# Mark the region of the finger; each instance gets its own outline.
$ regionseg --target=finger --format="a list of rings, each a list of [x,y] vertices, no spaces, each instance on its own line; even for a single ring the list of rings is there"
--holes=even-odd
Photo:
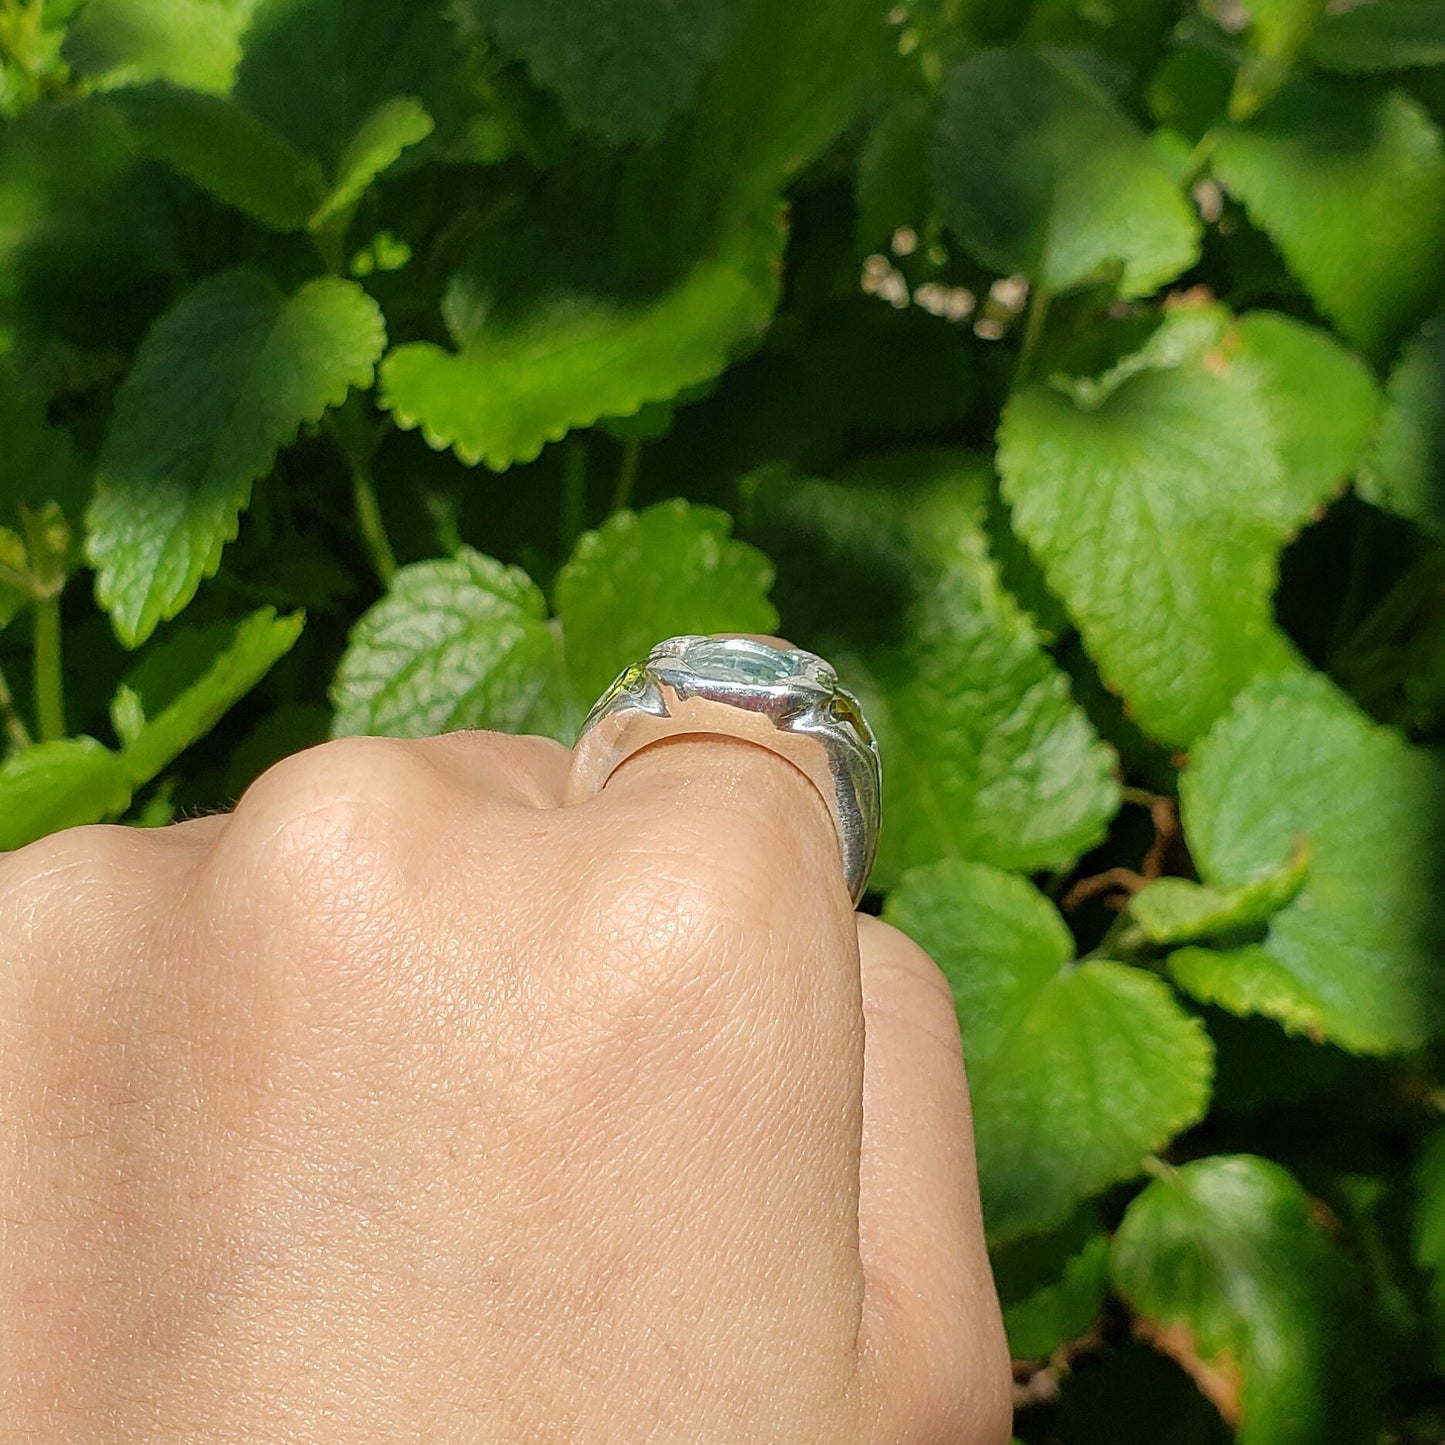
[[[819,886],[829,895],[830,912],[845,926],[852,911],[843,877],[836,826],[821,794],[798,766],[757,743],[719,732],[673,736],[645,745],[615,768],[599,792],[579,805],[616,815],[617,837],[638,837],[635,827],[644,822],[648,834],[672,840],[668,852],[680,857],[690,850],[726,882],[730,873],[745,890],[775,895],[790,889],[808,899]],[[784,639],[763,634],[719,633],[718,638],[742,637],[783,650],[793,645]],[[785,879],[772,872],[781,863],[789,873]],[[571,796],[581,791],[574,776]],[[750,864],[762,865],[761,877]]]
[[[1008,1354],[985,1247],[968,1096],[956,1014],[947,983],[928,955],[900,931],[869,916],[858,917],[865,1032],[863,1125],[859,1212],[860,1252],[865,1276],[864,1359],[887,1417],[878,1422],[880,1438],[963,1439],[981,1444],[1009,1438],[1011,1381]]]
[[[757,906],[767,897],[821,898],[830,915],[843,925],[851,913],[835,827],[822,796],[799,768],[759,744],[720,733],[678,736],[651,743],[626,759],[612,774],[602,791],[580,806],[612,821],[618,837],[631,839],[636,849],[652,848],[681,864],[693,859],[715,876],[719,888]]]

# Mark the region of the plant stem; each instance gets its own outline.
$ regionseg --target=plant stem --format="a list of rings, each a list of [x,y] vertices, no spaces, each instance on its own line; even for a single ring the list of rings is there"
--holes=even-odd
[[[363,402],[354,397],[329,417],[329,430],[342,455],[352,482],[354,512],[359,530],[374,571],[384,588],[390,586],[398,565],[384,525],[371,471],[371,459],[377,447],[379,434],[366,415]]]
[[[1052,295],[1046,287],[1037,284],[1031,293],[1027,309],[1022,340],[1011,389],[1016,390],[1025,384],[1029,379]]]
[[[14,699],[4,675],[0,672],[0,722],[12,749],[17,750],[30,746],[32,741],[30,734],[14,703]]]
[[[389,587],[397,571],[397,561],[385,529],[368,461],[349,455],[348,460],[352,478],[354,507],[359,528],[373,567],[383,587]]]
[[[586,525],[587,480],[586,473],[587,460],[585,446],[577,441],[569,441],[565,446],[562,502],[559,520],[559,540],[562,553],[569,555],[574,544]]]
[[[34,606],[34,650],[33,657],[35,708],[38,735],[43,742],[63,738],[66,732],[64,711],[61,626],[59,595],[36,599]]]
[[[612,512],[620,511],[629,505],[637,475],[642,445],[640,440],[634,438],[627,441],[624,446],[611,507]]]

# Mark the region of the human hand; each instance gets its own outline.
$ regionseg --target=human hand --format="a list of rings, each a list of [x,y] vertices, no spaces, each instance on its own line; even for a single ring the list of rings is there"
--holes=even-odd
[[[661,742],[634,756],[584,805],[561,807],[570,753],[547,740],[471,732],[415,742],[344,739],[285,760],[251,787],[232,814],[153,831],[77,828],[0,859],[0,1430],[52,1440],[300,1440],[1002,1442],[1008,1438],[1009,1369],[980,1227],[967,1100],[952,1002],[938,970],[906,937],[851,910],[825,805],[791,764],[724,736]]]

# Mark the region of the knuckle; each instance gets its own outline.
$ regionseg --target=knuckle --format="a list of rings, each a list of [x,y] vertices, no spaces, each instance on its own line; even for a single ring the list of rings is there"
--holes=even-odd
[[[372,952],[388,935],[414,885],[422,848],[421,836],[438,783],[433,769],[415,750],[393,739],[350,738],[320,745],[276,764],[247,789],[227,826],[210,847],[204,867],[205,897],[214,917],[249,935],[285,936],[291,954],[325,957]]]
[[[281,760],[255,781],[238,802],[226,835],[235,848],[262,854],[267,860],[286,859],[306,865],[301,871],[323,882],[347,878],[356,864],[375,862],[400,831],[396,825],[415,812],[436,784],[434,772],[421,756],[398,740],[357,737],[332,741]]]

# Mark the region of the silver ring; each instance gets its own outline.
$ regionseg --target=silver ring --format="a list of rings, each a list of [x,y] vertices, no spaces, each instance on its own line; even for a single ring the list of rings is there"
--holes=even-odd
[[[753,742],[789,760],[805,774],[825,800],[836,827],[844,876],[854,905],[862,898],[876,851],[880,821],[881,765],[877,744],[856,698],[839,685],[833,668],[821,658],[800,648],[783,649],[748,639],[687,635],[671,638],[653,647],[645,661],[626,668],[595,704],[581,728],[567,790],[567,802],[579,802],[601,790],[620,763],[654,741],[683,735],[720,733]]]

